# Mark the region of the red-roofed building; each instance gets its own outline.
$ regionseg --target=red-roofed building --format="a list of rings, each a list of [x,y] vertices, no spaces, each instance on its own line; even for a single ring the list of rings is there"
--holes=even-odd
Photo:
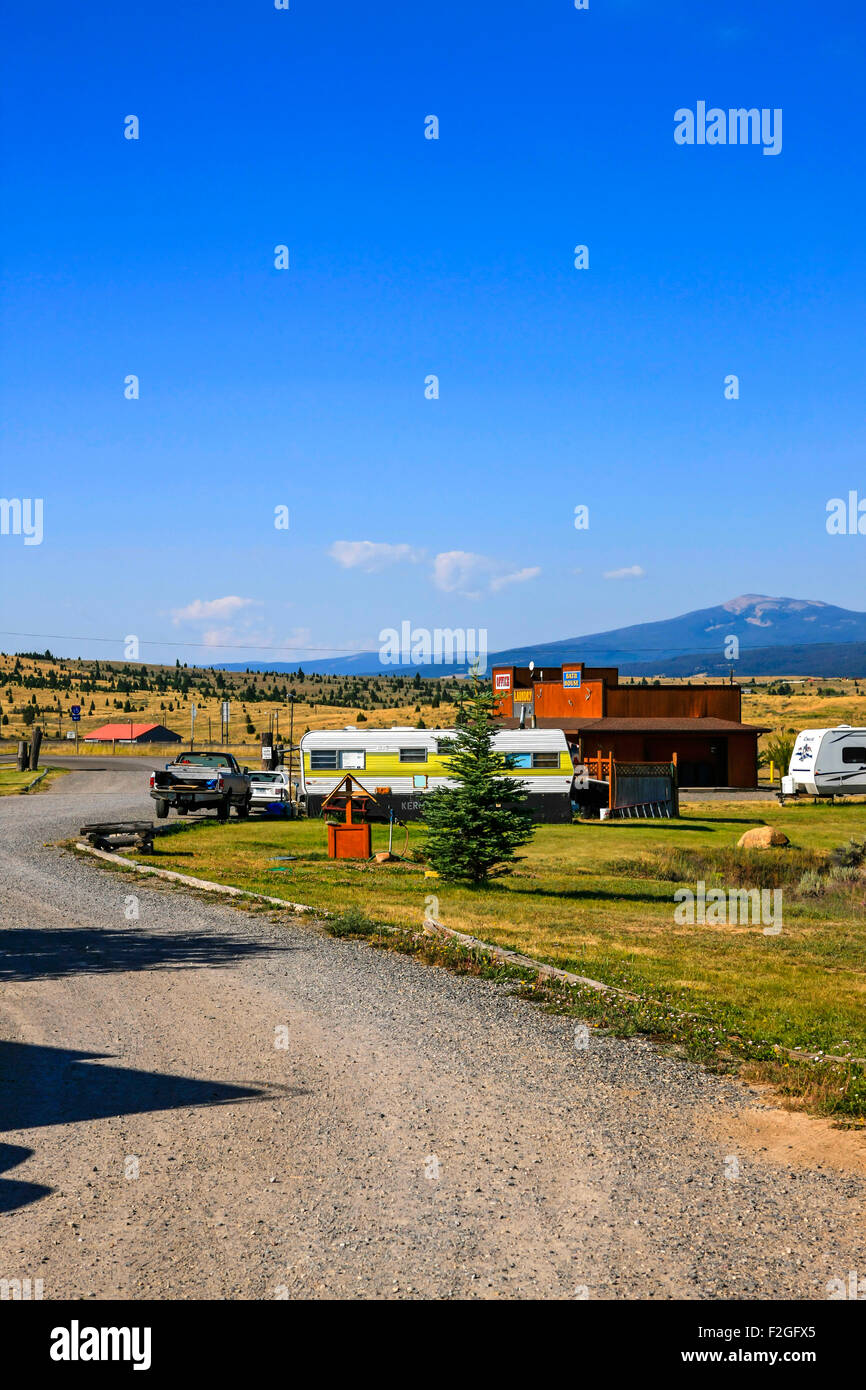
[[[83,742],[113,742],[131,744],[160,743],[182,743],[182,737],[161,724],[147,723],[138,723],[128,720],[109,723],[85,735]]]

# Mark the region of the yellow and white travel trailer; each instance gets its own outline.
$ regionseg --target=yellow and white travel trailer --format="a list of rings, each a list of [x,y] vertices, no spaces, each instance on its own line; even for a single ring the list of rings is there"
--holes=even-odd
[[[451,786],[448,749],[456,731],[444,729],[423,730],[407,727],[363,731],[351,726],[340,730],[309,731],[301,739],[301,796],[309,815],[319,815],[323,801],[349,772],[373,795],[386,816],[392,809],[396,819],[417,819],[423,816],[423,796],[436,788]],[[494,749],[508,756],[512,765],[510,774],[528,784],[528,806],[536,820],[566,822],[572,817],[570,796],[574,774],[572,757],[563,731],[558,729],[537,730],[505,730],[494,735]]]

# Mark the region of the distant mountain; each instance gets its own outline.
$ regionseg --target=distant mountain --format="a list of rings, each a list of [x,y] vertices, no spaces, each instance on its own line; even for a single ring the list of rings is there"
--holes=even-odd
[[[498,654],[495,661],[522,666],[534,658],[536,666],[559,665],[564,660],[582,660],[591,665],[620,665],[640,663],[655,666],[655,673],[669,672],[671,661],[704,653],[723,661],[726,639],[734,635],[739,641],[741,662],[747,650],[819,644],[866,642],[866,613],[854,612],[817,601],[752,595],[744,595],[714,607],[697,610],[676,618],[636,625],[542,645],[536,648],[520,647]]]
[[[749,594],[674,618],[540,644],[516,647],[489,654],[487,664],[526,666],[531,659],[539,669],[575,659],[590,665],[618,665],[624,674],[685,675],[698,673],[727,674],[730,664],[724,657],[726,640],[733,636],[739,640],[740,654],[737,669],[749,674],[862,674],[866,665],[857,644],[866,644],[866,614],[817,601]],[[466,673],[466,666],[426,665],[383,667],[375,651],[321,661],[299,663],[305,671],[345,675],[374,675],[421,672],[430,676]],[[298,669],[298,664],[235,663],[223,669],[285,672]],[[758,671],[755,661],[767,668]]]
[[[735,663],[708,657],[706,653],[697,653],[668,659],[662,666],[653,661],[620,666],[622,676],[643,676],[688,677],[693,676],[728,677],[733,663],[735,680],[743,679],[747,676],[813,676],[821,678],[866,677],[866,643],[856,642],[849,644],[818,643],[788,646],[741,649],[740,661]]]

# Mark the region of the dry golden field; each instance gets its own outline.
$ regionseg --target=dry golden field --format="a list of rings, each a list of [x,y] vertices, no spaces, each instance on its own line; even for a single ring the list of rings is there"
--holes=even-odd
[[[411,677],[356,678],[346,677],[292,679],[280,673],[213,672],[207,669],[89,661],[55,660],[0,654],[0,752],[12,753],[14,744],[37,725],[43,729],[45,751],[73,753],[76,745],[67,736],[75,730],[69,710],[80,704],[79,752],[106,752],[106,745],[85,745],[84,736],[108,723],[161,723],[189,742],[192,704],[197,708],[195,739],[198,748],[219,743],[221,702],[230,701],[229,748],[241,754],[259,750],[262,733],[273,729],[281,741],[288,742],[291,716],[288,695],[294,693],[294,741],[307,730],[367,722],[372,729],[397,724],[452,725],[458,683],[447,680],[424,680],[416,689]]]
[[[80,750],[95,751],[82,743],[85,735],[105,723],[131,720],[164,724],[189,742],[191,704],[197,705],[196,743],[200,748],[219,740],[221,700],[231,703],[230,748],[247,755],[260,748],[261,734],[273,727],[287,743],[290,720],[288,694],[295,693],[294,723],[295,741],[308,729],[338,727],[366,721],[371,728],[401,725],[451,726],[454,715],[454,700],[462,683],[446,679],[425,679],[416,686],[410,676],[293,678],[281,673],[214,672],[208,669],[131,663],[61,660],[0,654],[0,751],[11,752],[10,746],[37,724],[43,729],[47,750],[72,752],[75,744],[65,736],[74,729],[69,712],[73,704],[81,705]],[[866,682],[849,679],[763,677],[743,683],[743,720],[768,727],[772,734],[845,723],[866,727]],[[25,709],[29,704],[34,712],[28,724]]]
[[[762,678],[754,683],[754,693],[747,688],[743,694],[743,721],[770,726],[776,732],[795,732],[807,727],[830,727],[844,723],[860,727],[866,726],[866,684],[853,680],[798,679],[792,678],[785,682],[792,687],[792,695],[767,694],[768,687],[780,684],[779,678]],[[826,695],[818,693],[829,689],[837,693]]]

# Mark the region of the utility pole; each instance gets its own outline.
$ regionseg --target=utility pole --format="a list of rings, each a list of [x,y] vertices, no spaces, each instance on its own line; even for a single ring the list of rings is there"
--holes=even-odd
[[[289,751],[289,776],[290,786],[289,790],[290,796],[290,803],[294,801],[293,776],[293,760],[294,738],[293,734],[294,716],[294,706],[297,698],[296,694],[293,692],[289,694],[288,699],[290,706],[290,728]]]

